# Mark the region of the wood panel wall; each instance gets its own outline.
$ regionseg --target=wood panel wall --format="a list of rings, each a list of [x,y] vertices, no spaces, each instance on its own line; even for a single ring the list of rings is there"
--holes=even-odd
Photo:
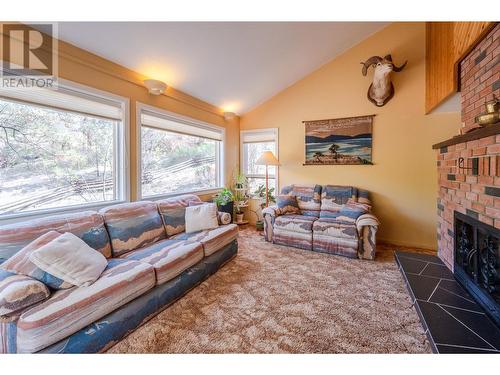
[[[454,48],[454,55],[456,64],[461,61],[472,49],[486,34],[494,26],[495,22],[453,22]]]
[[[457,91],[458,83],[457,74],[454,68],[454,49],[453,22],[426,22],[426,99],[425,103],[426,115],[440,103],[453,93]]]
[[[487,21],[485,22],[426,22],[426,89],[425,112],[429,113],[451,95],[459,90],[458,64],[482,38],[488,32],[493,28],[496,23]]]

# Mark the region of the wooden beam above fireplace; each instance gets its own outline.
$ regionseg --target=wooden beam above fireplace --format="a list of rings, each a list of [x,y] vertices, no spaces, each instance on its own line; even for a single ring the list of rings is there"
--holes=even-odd
[[[495,124],[494,124],[481,128],[476,129],[465,134],[456,136],[452,138],[433,145],[432,148],[435,149],[440,149],[449,146],[466,142],[475,140],[494,135],[500,134],[500,122]]]

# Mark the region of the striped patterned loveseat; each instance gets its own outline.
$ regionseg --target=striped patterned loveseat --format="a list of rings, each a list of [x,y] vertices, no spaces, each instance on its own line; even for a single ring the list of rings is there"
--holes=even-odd
[[[212,274],[237,254],[237,241],[238,229],[235,224],[222,225],[215,229],[186,234],[184,216],[186,206],[194,204],[203,204],[196,195],[185,195],[156,202],[133,202],[108,207],[98,212],[91,211],[50,217],[0,227],[0,262],[3,263],[26,246],[50,231],[73,233],[108,259],[108,265],[98,280],[88,287],[74,287],[54,291],[47,288],[39,291],[45,299],[40,302],[22,309],[15,308],[24,304],[23,295],[30,278],[3,270],[0,264],[0,297],[7,294],[10,299],[1,304],[0,315],[0,353],[93,353],[105,350]]]
[[[314,251],[341,255],[354,258],[367,259],[374,259],[376,248],[376,234],[379,224],[378,220],[371,213],[371,204],[368,191],[349,186],[323,185],[290,185],[283,188],[280,194],[295,196],[300,210],[300,214],[280,214],[281,210],[276,206],[271,206],[263,209],[264,221],[264,231],[266,240],[278,244],[291,246]]]

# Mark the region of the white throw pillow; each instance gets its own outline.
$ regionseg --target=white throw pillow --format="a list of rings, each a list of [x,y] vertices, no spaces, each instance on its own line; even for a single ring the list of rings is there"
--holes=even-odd
[[[108,262],[104,256],[99,252],[93,249],[82,240],[71,233],[64,233],[35,251],[30,256],[30,261],[44,271],[67,282],[77,286],[88,286],[98,279],[106,267]]]
[[[213,229],[218,227],[218,220],[217,207],[215,203],[208,203],[206,204],[186,207],[185,220],[185,232],[190,233],[208,229]]]

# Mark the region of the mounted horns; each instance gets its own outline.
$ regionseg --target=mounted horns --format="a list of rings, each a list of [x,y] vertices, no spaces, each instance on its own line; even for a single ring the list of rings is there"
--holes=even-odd
[[[406,65],[408,61],[406,61],[399,67],[396,66],[392,61],[392,56],[389,54],[384,57],[384,59],[390,61],[392,63],[393,67],[393,71],[395,72],[399,72],[403,70]]]
[[[362,72],[363,76],[365,76],[367,75],[367,71],[370,66],[379,62],[383,60],[382,59],[380,56],[372,56],[366,61],[360,63],[363,65]]]

